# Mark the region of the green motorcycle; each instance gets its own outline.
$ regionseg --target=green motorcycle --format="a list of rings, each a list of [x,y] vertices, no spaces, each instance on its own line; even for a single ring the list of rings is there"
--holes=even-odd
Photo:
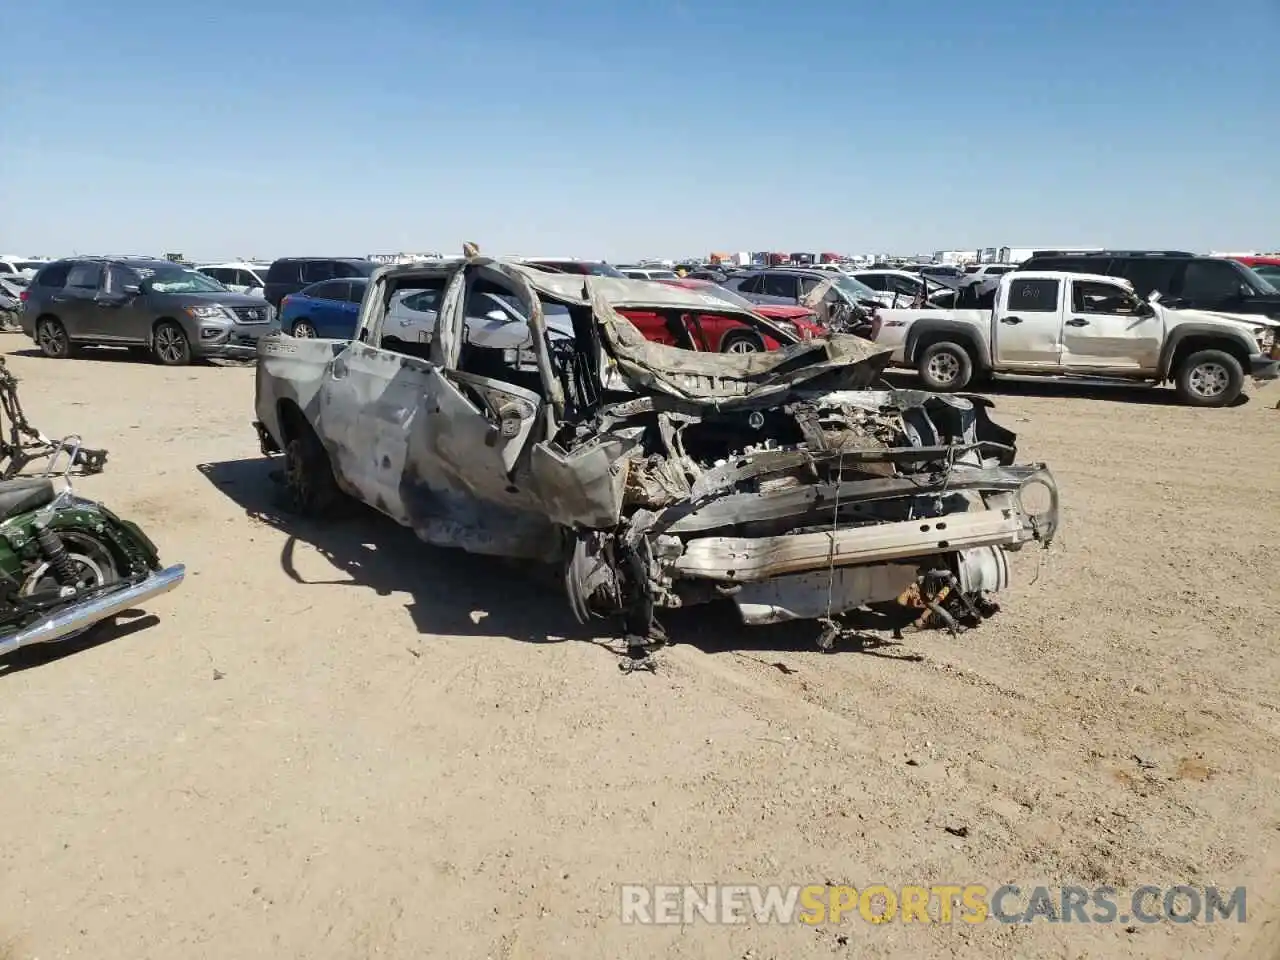
[[[60,442],[43,476],[0,480],[0,656],[29,645],[66,639],[178,586],[186,574],[182,563],[162,568],[155,546],[136,524],[119,517],[103,505],[75,494],[70,479],[71,468],[81,459],[77,438]],[[68,455],[62,490],[56,490],[52,477],[60,452]]]

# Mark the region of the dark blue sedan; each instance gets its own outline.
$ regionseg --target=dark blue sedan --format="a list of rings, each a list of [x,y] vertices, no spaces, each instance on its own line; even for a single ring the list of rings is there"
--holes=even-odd
[[[280,322],[282,331],[295,337],[351,340],[354,336],[361,302],[369,281],[364,278],[345,278],[317,282],[283,298],[281,303]]]

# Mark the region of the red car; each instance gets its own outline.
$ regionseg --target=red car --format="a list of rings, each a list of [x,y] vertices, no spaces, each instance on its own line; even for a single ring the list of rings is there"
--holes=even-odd
[[[1280,288],[1280,256],[1238,256],[1232,258],[1251,268],[1256,273],[1265,279],[1274,287]]]
[[[737,318],[716,313],[712,304],[706,313],[692,314],[683,316],[684,329],[674,328],[668,317],[656,312],[628,308],[620,311],[651,341],[672,345],[683,346],[682,340],[692,340],[695,348],[702,351],[746,353],[777,349],[789,343],[825,335],[825,329],[816,322],[816,315],[806,308],[792,305],[763,305],[755,304],[709,281],[682,278],[678,279],[653,281],[705,293],[709,297],[724,300],[763,317],[796,338],[785,343],[767,331],[755,329]]]

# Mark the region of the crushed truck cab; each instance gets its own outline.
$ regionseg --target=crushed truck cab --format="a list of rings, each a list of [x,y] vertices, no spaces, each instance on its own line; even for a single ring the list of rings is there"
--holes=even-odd
[[[518,263],[478,257],[380,268],[371,279],[354,341],[270,337],[261,344],[256,376],[256,414],[264,452],[284,452],[290,493],[299,509],[320,512],[343,493],[378,509],[432,544],[557,565],[572,609],[581,620],[619,617],[627,637],[661,637],[656,611],[714,601],[733,602],[747,624],[834,618],[861,607],[878,611],[895,625],[973,626],[997,609],[987,595],[1008,585],[1007,551],[1052,540],[1058,523],[1058,489],[1044,464],[1017,464],[1014,434],[992,422],[984,399],[877,388],[890,350],[857,337],[831,334],[764,353],[708,353],[647,341],[621,312],[638,309],[679,319],[711,308],[768,333],[770,321],[741,306],[695,290],[625,279],[543,273]],[[428,289],[439,306],[432,333],[413,344],[383,334],[389,306]],[[515,328],[499,340],[478,333],[494,296],[512,305]]]

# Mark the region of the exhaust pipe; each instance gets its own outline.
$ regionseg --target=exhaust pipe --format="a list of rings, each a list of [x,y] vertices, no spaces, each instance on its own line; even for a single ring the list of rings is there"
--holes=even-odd
[[[146,580],[125,589],[111,593],[65,611],[51,615],[12,635],[0,639],[0,657],[25,646],[56,641],[83,630],[102,620],[137,606],[140,602],[170,591],[181,583],[185,575],[185,565],[175,564],[151,575]]]

